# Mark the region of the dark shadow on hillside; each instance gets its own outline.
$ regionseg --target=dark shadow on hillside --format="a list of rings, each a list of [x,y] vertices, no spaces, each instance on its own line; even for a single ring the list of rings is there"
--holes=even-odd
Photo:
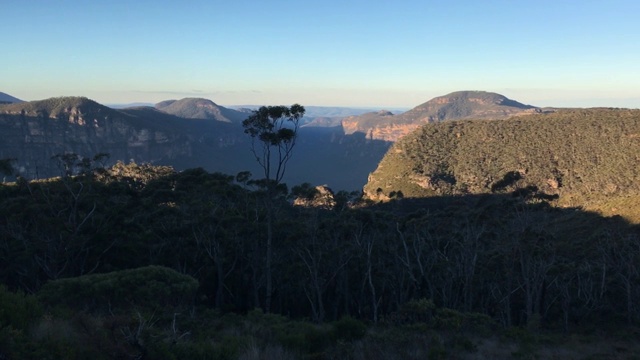
[[[369,210],[387,212],[401,218],[413,218],[420,217],[426,214],[440,214],[452,219],[477,221],[479,225],[500,222],[506,219],[514,219],[520,217],[538,218],[545,221],[538,224],[540,228],[552,229],[569,241],[581,241],[604,234],[613,234],[630,233],[640,237],[640,225],[631,223],[620,216],[605,217],[596,212],[588,211],[578,207],[570,207],[562,208],[554,206],[548,201],[556,199],[526,198],[519,196],[520,192],[514,191],[513,193],[493,194],[473,194],[450,196],[440,196],[421,198],[408,198],[394,199],[387,202],[371,203],[363,207]]]
[[[356,133],[349,135],[344,134],[341,127],[331,128],[300,128],[299,136],[292,160],[287,170],[289,175],[284,180],[291,186],[307,182],[317,185],[326,184],[335,191],[344,190],[350,191],[361,190],[366,183],[369,174],[374,171],[392,143],[387,141],[366,139],[364,133]]]
[[[0,131],[4,140],[0,145],[0,159],[16,159],[13,165],[19,175],[27,179],[40,179],[61,175],[58,164],[50,159],[59,154],[72,153],[89,158],[102,153],[110,155],[105,165],[110,166],[119,161],[171,166],[178,170],[199,167],[214,171],[232,174],[249,170],[257,178],[261,177],[261,171],[250,151],[250,139],[239,125],[210,120],[182,118],[167,114],[150,107],[141,107],[119,110],[104,110],[100,113],[78,116],[64,114],[69,118],[50,118],[44,113],[37,116],[29,116],[22,114],[0,114]],[[374,170],[390,146],[388,142],[366,140],[363,134],[344,135],[340,127],[328,128],[301,128],[292,160],[288,167],[285,182],[291,186],[307,182],[315,184],[327,184],[335,190],[360,190],[364,185],[370,172]]]
[[[640,322],[640,307],[619,299],[635,298],[640,291],[637,281],[639,228],[618,217],[607,218],[575,208],[556,208],[541,200],[530,201],[510,194],[485,194],[396,200],[352,208],[343,203],[333,210],[295,207],[283,198],[277,202],[278,216],[274,228],[275,285],[273,294],[274,312],[317,320],[336,320],[347,314],[376,322],[393,318],[410,299],[431,299],[437,307],[484,314],[505,326],[524,325],[568,328],[580,324],[614,321]],[[133,167],[113,178],[64,178],[49,182],[0,186],[0,241],[7,246],[0,251],[1,277],[8,286],[34,292],[48,280],[157,265],[164,266],[199,279],[202,305],[244,313],[264,304],[264,192],[246,182],[237,183],[233,176],[191,169],[178,173]],[[317,295],[308,295],[312,286]]]
[[[179,118],[148,108],[141,108],[122,111],[113,110],[108,113],[92,116],[61,118],[50,118],[45,113],[38,116],[27,116],[23,114],[0,114],[0,129],[3,135],[3,141],[0,145],[0,158],[16,158],[15,167],[21,176],[27,179],[45,178],[60,175],[60,170],[51,158],[59,154],[74,153],[84,157],[92,157],[97,154],[106,153],[110,155],[107,166],[113,165],[116,161],[161,164],[176,164],[183,158],[189,158],[194,154],[203,153],[208,139],[207,134],[215,134],[219,143],[235,137],[233,129],[227,124],[216,124]]]

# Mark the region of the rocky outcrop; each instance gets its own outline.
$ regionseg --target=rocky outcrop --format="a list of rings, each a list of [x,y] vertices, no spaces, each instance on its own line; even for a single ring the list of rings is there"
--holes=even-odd
[[[366,134],[367,138],[394,142],[414,131],[423,124],[458,119],[501,119],[513,116],[531,114],[541,112],[539,108],[529,105],[522,104],[498,94],[480,91],[460,91],[433,99],[399,115],[394,115],[388,112],[371,113],[345,118],[342,123],[343,128],[346,134],[361,132]]]
[[[310,208],[319,208],[331,210],[336,206],[336,200],[333,191],[326,185],[319,185],[314,188],[314,190],[305,196],[300,196],[295,199],[293,203],[294,206],[300,206]]]

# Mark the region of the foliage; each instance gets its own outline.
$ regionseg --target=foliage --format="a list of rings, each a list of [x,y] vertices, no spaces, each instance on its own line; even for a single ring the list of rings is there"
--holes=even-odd
[[[290,108],[285,106],[277,106],[261,107],[250,116],[242,122],[245,132],[252,138],[251,151],[264,173],[264,179],[254,183],[260,185],[266,191],[264,199],[266,206],[266,261],[265,268],[266,282],[265,287],[266,295],[264,308],[268,313],[271,308],[273,289],[273,247],[274,215],[277,198],[283,191],[281,182],[286,172],[287,165],[292,155],[298,133],[299,121],[304,115],[305,111],[304,107],[298,104],[294,104]]]
[[[167,307],[176,308],[184,307],[188,308],[193,302],[198,286],[197,280],[164,267],[154,266],[119,271],[103,274],[94,274],[51,281],[44,285],[38,294],[40,301],[50,306],[63,305],[76,309],[87,309],[106,313],[111,310],[131,307],[142,309],[147,308],[153,311],[155,307],[163,308]]]
[[[147,165],[123,164],[99,174],[88,174],[38,181],[22,181],[0,187],[0,278],[12,294],[9,299],[36,299],[29,295],[15,295],[14,290],[37,294],[40,304],[26,316],[27,305],[16,305],[2,332],[0,354],[64,354],[100,358],[98,353],[151,355],[164,358],[197,357],[235,358],[255,354],[279,354],[290,357],[347,358],[358,352],[370,358],[408,358],[449,357],[464,352],[483,352],[482,339],[518,325],[534,337],[549,331],[576,333],[607,327],[631,329],[640,323],[640,285],[638,227],[617,216],[609,218],[577,208],[560,208],[541,201],[512,196],[508,191],[496,189],[496,193],[397,199],[390,203],[347,205],[354,194],[341,194],[343,205],[332,209],[295,207],[283,198],[274,199],[272,311],[253,310],[264,306],[267,295],[265,257],[267,210],[263,191],[252,187],[247,178],[190,169],[182,172]]]
[[[299,123],[299,121],[304,115],[305,111],[304,107],[298,104],[295,104],[290,107],[282,106],[275,106],[261,107],[257,110],[248,118],[242,122],[245,132],[253,139],[251,150],[254,155],[256,160],[264,171],[264,178],[268,181],[274,181],[276,185],[281,181],[285,173],[287,163],[292,155],[292,151],[295,145]]]
[[[365,191],[371,198],[378,198],[375,190],[380,188],[385,195],[401,190],[405,197],[455,195],[502,192],[509,193],[525,188],[534,189],[533,194],[552,196],[563,206],[586,206],[599,203],[614,197],[637,196],[640,192],[640,174],[637,166],[628,166],[639,160],[640,148],[640,111],[620,109],[585,109],[581,110],[564,110],[548,114],[539,114],[515,117],[506,120],[454,121],[425,125],[417,131],[397,142],[384,158],[366,186]],[[442,181],[443,175],[451,181]]]
[[[8,158],[10,159],[0,159],[0,174],[1,174],[5,176],[9,176],[13,175],[15,170],[13,164],[13,162],[17,159]]]
[[[26,113],[38,112],[39,116],[46,118],[56,118],[59,114],[68,113],[71,108],[90,108],[98,105],[96,102],[85,97],[55,97],[43,100],[17,103],[2,108],[5,111],[22,111]]]

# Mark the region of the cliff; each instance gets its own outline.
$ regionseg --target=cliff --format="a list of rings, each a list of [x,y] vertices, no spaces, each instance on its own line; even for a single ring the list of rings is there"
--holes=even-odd
[[[346,134],[351,134],[357,132],[362,132],[370,139],[377,139],[389,141],[396,141],[419,128],[422,124],[460,119],[502,119],[512,116],[523,115],[541,112],[539,108],[529,105],[522,104],[495,93],[479,91],[460,91],[432,99],[404,113],[397,115],[384,111],[345,118],[341,123]]]
[[[552,200],[563,206],[585,206],[612,215],[631,210],[624,216],[637,218],[636,210],[640,211],[640,206],[629,199],[640,199],[640,170],[636,165],[640,159],[640,110],[618,109],[582,109],[578,110],[561,110],[554,113],[515,117],[502,120],[461,120],[427,124],[394,144],[385,155],[375,171],[370,175],[364,190],[367,199],[388,200],[399,194],[406,198],[413,198],[475,194],[505,193],[537,199]]]
[[[43,178],[61,175],[60,161],[52,158],[61,154],[74,153],[83,158],[92,158],[98,154],[110,154],[109,159],[103,165],[110,166],[119,161],[173,166],[177,170],[200,167],[213,171],[234,175],[241,171],[251,171],[257,179],[263,174],[250,150],[250,139],[243,131],[241,124],[213,119],[199,119],[179,117],[152,107],[138,107],[115,110],[83,97],[65,97],[0,106],[0,131],[3,135],[0,144],[0,159],[17,159],[13,164],[19,175],[28,179]],[[306,127],[300,129],[293,156],[288,166],[285,182],[292,186],[299,183],[328,184],[339,190],[354,190],[363,188],[369,173],[373,171],[389,146],[388,142],[367,140],[362,134],[344,135],[340,127]]]
[[[65,97],[0,106],[0,130],[3,135],[3,141],[0,147],[0,158],[17,158],[15,166],[21,176],[28,178],[39,178],[60,175],[60,170],[56,162],[51,160],[56,154],[75,153],[81,156],[91,157],[100,153],[109,153],[113,163],[117,160],[156,163],[168,163],[192,155],[203,141],[202,135],[187,120],[147,109],[114,110],[83,97]],[[230,133],[230,129],[219,129],[218,133]]]

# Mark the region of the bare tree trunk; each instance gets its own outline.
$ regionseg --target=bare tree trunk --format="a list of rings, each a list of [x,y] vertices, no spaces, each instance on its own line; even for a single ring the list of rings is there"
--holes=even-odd
[[[272,275],[273,239],[273,212],[272,203],[273,199],[271,197],[271,190],[268,195],[270,197],[268,201],[267,208],[267,233],[266,256],[266,289],[265,308],[265,312],[268,313],[271,311],[272,293]]]

